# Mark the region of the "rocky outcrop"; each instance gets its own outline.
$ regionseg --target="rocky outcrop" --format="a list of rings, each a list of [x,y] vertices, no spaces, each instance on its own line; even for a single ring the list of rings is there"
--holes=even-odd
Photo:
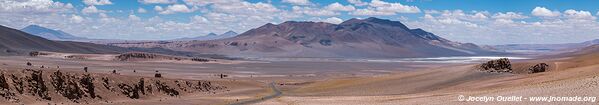
[[[201,58],[193,58],[190,60],[198,62],[209,62],[210,60],[209,59]]]
[[[534,73],[544,72],[547,71],[547,70],[549,66],[548,64],[544,63],[541,63],[537,64],[529,68],[528,71],[529,74]]]
[[[25,80],[28,82],[27,91],[32,94],[32,95],[37,96],[42,99],[49,100],[51,100],[51,97],[48,96],[48,89],[45,84],[44,80],[42,76],[43,72],[41,70],[25,69],[25,72],[29,72],[30,76],[25,76]]]
[[[179,91],[175,90],[176,89],[172,88],[165,83],[158,80],[156,82],[155,80],[155,85],[157,88],[157,90],[163,92],[168,95],[173,96],[177,96],[179,95]]]
[[[165,55],[156,54],[152,53],[136,52],[131,52],[127,53],[121,54],[117,56],[116,55],[116,60],[123,61],[128,61],[142,59],[162,59],[171,60],[175,60],[180,61],[178,60],[183,60],[183,58],[171,56]]]
[[[107,102],[110,100],[120,100],[124,97],[132,99],[143,99],[143,97],[170,97],[188,94],[198,94],[202,92],[211,93],[222,91],[227,88],[207,81],[185,80],[174,80],[163,78],[143,78],[110,74],[98,74],[78,72],[52,71],[46,71],[30,69],[26,69],[21,71],[0,71],[0,101],[19,103],[23,100],[34,99],[40,101],[57,101],[62,102],[62,100],[77,103],[102,102]],[[43,72],[51,72],[49,75]]]
[[[121,93],[132,99],[138,99],[140,98],[140,94],[138,93],[143,93],[141,94],[145,95],[144,86],[145,86],[144,83],[145,82],[143,78],[141,78],[139,82],[136,84],[130,85],[123,83],[122,83],[118,85],[121,90],[122,90]]]
[[[195,57],[190,57],[174,56],[158,54],[141,52],[128,52],[130,53],[125,53],[115,56],[115,60],[120,61],[145,61],[164,60],[181,61],[185,61],[204,62],[208,62],[215,61],[217,60],[207,58]]]
[[[1,73],[0,74],[0,96],[7,100],[7,101],[11,102],[18,101],[18,99],[16,97],[15,93],[10,91],[10,89],[7,79],[4,74],[4,72],[3,72]]]
[[[492,72],[512,72],[512,66],[508,58],[502,58],[495,60],[491,60],[485,63],[482,63],[479,67],[479,68],[481,71]]]
[[[42,52],[38,51],[33,51],[28,54],[31,56],[36,56],[45,55],[49,55],[49,53]]]

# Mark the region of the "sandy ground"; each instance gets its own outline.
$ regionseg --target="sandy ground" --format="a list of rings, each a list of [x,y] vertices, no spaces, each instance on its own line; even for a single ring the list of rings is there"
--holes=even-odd
[[[98,55],[90,54],[85,56],[94,59],[66,59],[60,56],[67,56],[70,54],[57,54],[59,55],[33,57],[15,56],[0,56],[0,68],[4,70],[21,70],[27,68],[32,68],[51,71],[56,70],[75,72],[82,72],[84,67],[88,67],[90,73],[106,74],[110,74],[112,70],[116,70],[119,75],[151,78],[158,70],[165,78],[174,79],[180,79],[201,80],[218,81],[218,83],[228,87],[230,91],[214,94],[208,94],[186,95],[174,97],[164,96],[134,100],[126,98],[113,100],[109,102],[100,102],[91,104],[131,104],[136,105],[155,104],[159,105],[174,104],[228,104],[248,100],[257,99],[271,94],[272,91],[267,84],[274,81],[283,81],[291,83],[297,83],[306,84],[330,79],[343,78],[369,77],[385,75],[391,73],[405,72],[422,68],[442,66],[437,64],[415,63],[351,62],[331,62],[289,61],[240,61],[237,63],[191,63],[169,62],[149,62],[115,61],[107,58],[113,57],[115,55]],[[45,104],[49,103],[64,104],[74,104],[67,101],[52,102],[41,101],[39,102],[26,102],[29,104]],[[26,62],[30,62],[34,65],[32,67],[26,66]],[[220,78],[219,74],[224,74],[229,77]]]
[[[570,57],[516,61],[513,66],[517,69],[526,69],[528,65],[544,62],[550,65],[548,72],[529,74],[519,71],[515,74],[509,73],[493,73],[483,72],[473,69],[477,64],[444,64],[392,62],[342,62],[320,61],[243,61],[236,63],[207,63],[195,64],[175,62],[129,62],[100,59],[65,59],[58,57],[34,57],[8,56],[0,57],[0,68],[13,69],[21,69],[26,67],[24,62],[32,62],[35,67],[43,66],[50,67],[45,69],[57,69],[69,71],[81,71],[83,67],[89,67],[92,73],[108,73],[113,70],[117,70],[120,75],[150,77],[157,71],[164,74],[165,78],[221,81],[224,85],[231,86],[231,91],[217,94],[204,94],[188,95],[177,97],[161,97],[138,100],[125,99],[111,103],[93,103],[97,104],[155,104],[159,105],[174,104],[229,104],[243,101],[259,99],[274,93],[268,84],[272,82],[276,83],[275,87],[281,90],[282,95],[273,99],[267,99],[254,104],[263,105],[357,105],[440,104],[470,104],[474,105],[483,104],[565,104],[578,105],[583,104],[596,105],[597,102],[532,102],[528,98],[540,96],[590,96],[595,97],[599,96],[599,59],[599,54],[589,54]],[[523,97],[523,101],[513,102],[498,102],[494,100],[490,102],[478,102],[460,101],[462,95],[467,98],[474,97]],[[224,78],[220,78],[220,74],[229,75]]]
[[[385,76],[370,78],[352,78],[321,81],[303,86],[295,87],[291,87],[285,91],[283,96],[278,98],[259,103],[257,105],[374,105],[393,105],[404,104],[408,105],[421,104],[435,104],[439,105],[456,104],[467,104],[471,105],[490,104],[508,105],[521,104],[545,105],[549,104],[554,105],[595,105],[599,104],[596,99],[599,95],[599,66],[595,55],[570,58],[535,60],[516,63],[516,65],[534,62],[546,62],[550,63],[550,71],[541,73],[531,74],[510,74],[488,73],[480,72],[472,69],[473,65],[453,66],[417,71],[401,73]],[[589,101],[579,102],[563,102],[531,101],[533,97],[589,97]],[[468,97],[494,97],[494,99],[486,102],[474,101],[468,101]],[[499,98],[512,97],[521,97],[520,100],[500,102]],[[464,100],[459,100],[461,96],[465,97]]]

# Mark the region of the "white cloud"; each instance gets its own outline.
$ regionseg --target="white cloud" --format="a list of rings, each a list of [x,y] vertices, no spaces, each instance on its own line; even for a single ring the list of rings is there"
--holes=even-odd
[[[344,21],[342,19],[335,17],[331,17],[326,19],[322,22],[326,22],[336,24],[342,23]]]
[[[98,13],[102,13],[106,12],[106,11],[98,9],[93,5],[86,7],[81,10],[82,13],[87,14]]]
[[[308,0],[282,0],[282,2],[287,3],[293,4],[296,5],[308,5],[313,4]]]
[[[213,10],[213,12],[219,12],[232,14],[243,15],[275,15],[283,11],[277,8],[271,4],[267,3],[257,2],[259,3],[252,3],[244,1],[233,1],[235,2],[223,3],[217,3],[211,6]]]
[[[104,13],[99,13],[99,16],[102,18],[108,18],[108,15]]]
[[[393,12],[402,13],[419,13],[420,11],[420,9],[419,8],[415,6],[411,6],[403,5],[399,3],[391,3],[378,0],[372,0],[370,4],[370,6],[374,7],[378,10],[381,11]]]
[[[129,21],[130,20],[136,21],[140,21],[141,19],[141,18],[135,15],[131,14],[128,16]]]
[[[154,9],[156,11],[164,11],[164,9],[160,6],[155,6]]]
[[[206,18],[202,16],[197,15],[192,17],[192,22],[201,23],[209,23],[210,21]]]
[[[393,15],[397,14],[393,12],[389,12],[377,11],[373,9],[358,9],[350,14],[355,15],[363,15],[368,16],[383,15]]]
[[[569,9],[565,11],[564,12],[565,17],[569,19],[586,20],[593,20],[593,22],[596,18],[596,17],[592,15],[589,11],[578,11],[571,9]]]
[[[425,14],[422,18],[426,20],[436,19],[430,14]]]
[[[138,8],[137,11],[139,13],[147,13],[147,9],[146,11],[144,8]]]
[[[333,3],[325,7],[327,10],[334,11],[351,11],[355,10],[355,7],[351,5],[349,5],[345,6],[337,2]]]
[[[209,4],[216,4],[229,3],[236,2],[240,2],[242,1],[232,0],[183,0],[184,3],[188,5],[197,6],[205,6]]]
[[[113,3],[109,0],[83,0],[83,3],[87,5],[109,5]]]
[[[424,13],[427,14],[440,14],[441,12],[437,10],[424,10]]]
[[[186,6],[187,5],[179,4],[173,4],[175,5],[170,5],[166,7],[167,8],[163,10],[165,11],[161,11],[158,13],[163,14],[167,14],[182,13],[187,13],[195,11],[195,9],[191,9]],[[160,8],[156,10],[161,10]]]
[[[71,22],[78,23],[80,23],[84,21],[84,18],[80,16],[76,15],[71,15],[71,19],[70,17]]]
[[[479,44],[516,44],[526,43],[530,44],[535,43],[572,43],[585,41],[595,39],[599,36],[599,23],[592,18],[594,17],[590,12],[575,10],[568,10],[564,11],[563,15],[554,16],[554,19],[526,20],[514,21],[517,19],[525,19],[530,17],[514,12],[497,13],[479,12],[464,12],[461,10],[447,10],[441,11],[433,10],[438,12],[425,14],[420,20],[402,21],[412,28],[421,28],[453,41],[464,42],[469,42]],[[479,17],[483,15],[494,19],[483,19],[475,20]],[[590,19],[594,21],[587,21]],[[551,11],[555,13],[557,11]],[[478,16],[477,14],[483,14]]]
[[[367,8],[362,9],[358,9],[350,14],[355,15],[394,15],[397,13],[419,13],[420,11],[419,7],[413,6],[404,5],[400,3],[391,3],[378,0],[372,0],[369,4]]]
[[[369,4],[367,2],[363,2],[360,0],[347,0],[348,2],[357,6],[364,6]]]
[[[472,17],[478,19],[487,19],[488,18],[484,13],[478,12],[479,13],[475,13]]]
[[[560,15],[561,13],[558,11],[552,11],[544,7],[536,7],[532,10],[531,14],[534,16],[547,17],[556,17]]]
[[[497,19],[525,19],[530,17],[523,15],[522,14],[522,13],[509,12],[503,13],[499,12],[495,14],[491,17]]]
[[[7,13],[30,13],[28,14],[37,13],[57,13],[72,12],[73,8],[73,5],[69,3],[65,4],[60,2],[55,2],[51,0],[0,0],[0,12]]]
[[[177,2],[177,0],[138,0],[138,2],[145,4],[173,4]]]
[[[293,12],[301,14],[304,14],[312,16],[332,16],[339,15],[339,13],[332,11],[328,10],[324,10],[316,8],[306,7],[293,6],[292,8]]]

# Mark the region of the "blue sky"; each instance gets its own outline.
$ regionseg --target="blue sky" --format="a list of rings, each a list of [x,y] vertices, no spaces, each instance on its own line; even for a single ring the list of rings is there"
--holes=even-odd
[[[155,40],[176,39],[174,38],[201,36],[210,33],[221,33],[231,30],[240,33],[267,23],[280,23],[286,21],[314,21],[336,23],[353,18],[378,17],[402,22],[411,28],[422,28],[438,35],[454,41],[482,44],[546,43],[564,43],[579,42],[599,38],[599,24],[596,19],[599,9],[599,0],[452,0],[246,0],[104,0],[2,0],[0,7],[0,24],[18,29],[33,24],[64,31],[77,36],[104,39]]]

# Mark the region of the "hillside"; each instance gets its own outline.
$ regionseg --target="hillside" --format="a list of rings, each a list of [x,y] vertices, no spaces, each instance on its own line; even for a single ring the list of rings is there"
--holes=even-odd
[[[128,52],[147,52],[163,54],[171,55],[186,56],[192,56],[211,57],[224,58],[220,55],[212,54],[201,54],[188,52],[176,51],[160,48],[142,48],[132,47],[126,48],[115,46],[106,45],[89,43],[83,42],[61,41],[54,41],[50,40],[37,36],[33,35],[14,29],[3,26],[0,25],[0,55],[26,55],[33,51],[45,51],[54,52],[71,53],[94,54],[116,54]]]
[[[125,48],[88,43],[79,42],[61,41],[52,41],[17,30],[2,26],[0,26],[0,43],[1,55],[16,55],[29,53],[31,51],[49,51],[58,52],[81,53],[115,53],[124,52],[128,49]]]
[[[233,31],[228,31],[224,33],[219,35],[214,33],[210,33],[206,35],[202,36],[188,38],[188,37],[176,39],[173,40],[175,41],[183,41],[200,40],[209,40],[222,39],[227,38],[234,37],[239,34]]]
[[[56,40],[69,41],[80,40],[84,40],[88,38],[74,36],[68,33],[58,30],[48,29],[48,28],[36,25],[30,25],[22,29],[21,30],[21,31],[34,35],[45,38],[51,40]]]
[[[289,21],[276,25],[270,23],[243,33],[235,37],[217,40],[203,41],[179,41],[164,43],[124,43],[110,44],[113,45],[127,47],[145,47],[149,48],[156,47],[185,51],[219,54],[223,54],[231,56],[252,57],[349,57],[353,58],[374,57],[424,57],[447,56],[462,56],[479,55],[498,54],[470,43],[461,43],[448,40],[421,29],[410,29],[398,21],[393,21],[375,18],[368,18],[366,19],[351,19],[339,24],[335,24],[320,22],[303,22]]]

